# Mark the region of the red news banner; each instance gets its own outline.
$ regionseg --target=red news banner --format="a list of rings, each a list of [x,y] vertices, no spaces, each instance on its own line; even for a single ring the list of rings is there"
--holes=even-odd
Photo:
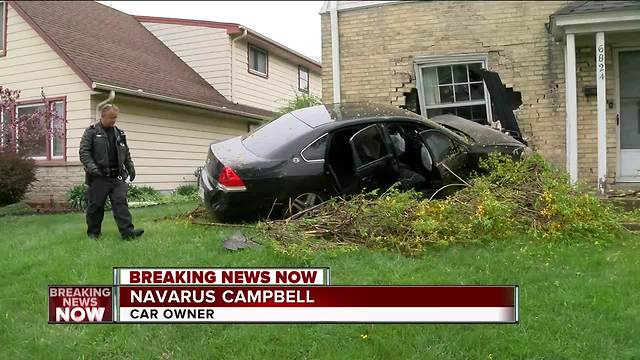
[[[114,269],[114,287],[90,287],[86,286],[68,287],[50,287],[49,323],[82,322],[151,323],[518,323],[518,286],[329,286],[329,268],[238,269],[202,268],[190,269]],[[91,293],[87,288],[95,289]]]

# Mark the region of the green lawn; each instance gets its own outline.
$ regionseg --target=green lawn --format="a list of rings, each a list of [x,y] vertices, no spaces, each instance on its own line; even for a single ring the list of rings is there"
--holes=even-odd
[[[193,208],[193,204],[180,204],[133,210],[135,224],[147,230],[142,238],[132,242],[121,242],[110,213],[105,214],[104,237],[95,244],[84,237],[84,216],[78,213],[71,214],[0,217],[0,254],[3,274],[0,280],[0,359],[33,358],[155,358],[163,359],[200,358],[332,358],[401,359],[407,358],[512,359],[640,359],[640,238],[631,234],[611,245],[587,243],[575,245],[533,243],[524,239],[519,243],[499,243],[493,246],[459,247],[433,250],[420,259],[409,259],[393,253],[364,250],[338,255],[320,254],[307,263],[280,255],[267,248],[228,252],[219,243],[235,229],[189,225],[168,220],[154,221],[160,217]],[[331,266],[333,284],[520,284],[520,325],[196,325],[47,325],[47,284],[111,284],[113,266]]]

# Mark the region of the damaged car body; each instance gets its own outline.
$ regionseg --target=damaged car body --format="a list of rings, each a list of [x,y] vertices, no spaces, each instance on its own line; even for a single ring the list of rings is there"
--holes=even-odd
[[[333,196],[350,195],[377,188],[385,189],[397,182],[401,188],[411,188],[429,195],[449,184],[459,183],[477,167],[479,159],[491,152],[495,151],[520,157],[526,146],[512,137],[491,128],[451,115],[441,115],[430,120],[411,112],[390,106],[356,103],[343,103],[316,106],[290,112],[244,136],[211,144],[205,166],[200,173],[199,184],[200,197],[211,213],[222,221],[238,221],[290,215],[319,204]]]

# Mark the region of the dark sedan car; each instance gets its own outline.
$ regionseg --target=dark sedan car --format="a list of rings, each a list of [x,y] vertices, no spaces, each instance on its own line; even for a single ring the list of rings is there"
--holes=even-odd
[[[524,145],[511,137],[491,128],[451,115],[443,115],[429,120],[413,113],[396,108],[376,105],[343,103],[310,107],[288,113],[246,135],[211,144],[205,166],[199,175],[200,196],[210,212],[223,221],[251,220],[268,216],[285,216],[318,204],[332,196],[355,194],[368,189],[385,188],[397,182],[403,187],[431,193],[447,184],[458,183],[476,167],[480,157],[492,151],[518,155],[525,149]]]

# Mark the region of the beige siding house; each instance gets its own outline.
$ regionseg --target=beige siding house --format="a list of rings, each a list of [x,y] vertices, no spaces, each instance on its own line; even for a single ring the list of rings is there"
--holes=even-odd
[[[2,116],[4,125],[22,112],[42,105],[41,92],[45,93],[49,102],[67,122],[64,137],[44,140],[42,147],[33,157],[38,165],[36,182],[26,201],[37,203],[64,203],[69,187],[84,182],[84,170],[79,160],[78,149],[83,130],[98,118],[97,106],[106,101],[114,103],[121,108],[118,126],[125,131],[137,172],[136,185],[150,185],[159,190],[171,191],[179,184],[195,183],[194,170],[203,164],[209,143],[245,133],[251,125],[271,118],[272,113],[255,107],[234,104],[212,86],[217,78],[215,66],[206,68],[206,59],[201,76],[165,46],[133,17],[95,2],[0,2],[0,14],[4,17],[0,63],[0,86],[21,92],[16,108]]]
[[[260,34],[239,24],[205,21],[138,16],[136,18],[149,30],[231,102],[258,107],[265,110],[276,111],[296,94],[302,92],[322,97],[321,64]],[[257,58],[256,63],[252,60]]]
[[[574,181],[581,179],[598,185],[600,192],[611,183],[640,183],[640,76],[640,1],[511,1],[489,2],[459,1],[326,1],[321,12],[322,26],[323,98],[325,102],[342,101],[370,101],[409,107],[428,116],[450,113],[484,122],[501,120],[492,114],[491,99],[476,70],[486,68],[498,73],[508,90],[521,97],[521,104],[514,110],[520,127],[531,146],[557,165],[566,168]]]

